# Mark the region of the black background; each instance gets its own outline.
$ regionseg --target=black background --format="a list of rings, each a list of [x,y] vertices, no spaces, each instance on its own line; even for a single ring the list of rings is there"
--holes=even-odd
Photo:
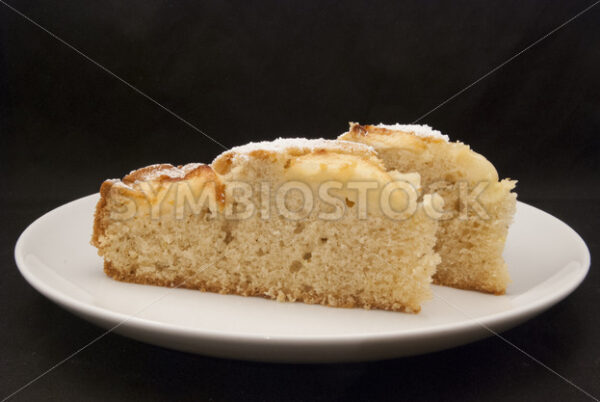
[[[346,130],[348,121],[371,123],[412,122],[587,7],[592,1],[419,2],[267,1],[12,1],[11,5],[228,147],[251,141],[293,136],[332,138]],[[103,332],[64,311],[33,290],[18,274],[12,254],[17,237],[33,219],[65,202],[95,192],[102,180],[154,162],[209,162],[223,149],[0,3],[0,257],[0,398],[12,392]],[[497,338],[434,354],[382,362],[345,365],[273,365],[213,359],[166,350],[110,334],[15,396],[15,400],[197,399],[322,400],[354,398],[370,399],[529,400],[585,399],[584,394]],[[519,198],[562,218],[583,236],[594,256],[598,251],[600,123],[600,4],[421,120],[470,145],[493,161],[501,176],[519,179]],[[587,279],[571,297],[537,318],[505,334],[508,339],[596,397],[600,396],[600,331],[597,318],[600,278],[593,265]]]

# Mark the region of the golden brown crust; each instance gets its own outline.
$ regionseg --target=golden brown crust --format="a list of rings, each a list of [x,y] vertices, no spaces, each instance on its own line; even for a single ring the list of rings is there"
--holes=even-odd
[[[215,158],[211,165],[218,174],[223,175],[229,173],[237,158],[243,157],[247,157],[258,160],[271,161],[275,161],[279,156],[294,157],[298,157],[310,154],[316,155],[339,154],[345,154],[357,157],[383,168],[381,161],[377,157],[374,149],[367,145],[356,142],[342,141],[344,140],[303,139],[296,138],[292,139],[280,139],[270,142],[252,143],[239,147],[235,147],[230,150],[224,152]]]
[[[219,174],[224,175],[228,173],[231,169],[233,162],[234,153],[226,153],[219,156],[213,161],[211,165],[215,171]]]
[[[464,290],[477,291],[490,294],[497,295],[502,295],[506,294],[506,288],[491,287],[489,285],[477,282],[463,283],[455,283],[447,281],[448,280],[438,278],[438,276],[434,275],[432,284],[437,285],[451,287],[457,289]]]
[[[202,280],[196,280],[193,282],[188,282],[190,278],[177,277],[172,281],[162,280],[149,275],[143,276],[139,276],[132,273],[126,273],[114,268],[110,262],[105,260],[104,265],[104,271],[106,275],[116,280],[124,282],[148,285],[177,288],[182,288],[214,293],[236,295],[251,297],[261,297],[267,299],[277,299],[266,294],[267,289],[257,289],[247,288],[242,290],[229,286],[217,286],[208,284]],[[329,302],[328,297],[324,296],[319,297],[306,294],[297,296],[295,301],[310,304],[317,304],[335,307],[346,308],[359,308],[376,309],[400,312],[412,313],[416,313],[420,312],[420,308],[409,309],[403,306],[395,307],[388,304],[373,302],[366,303],[354,298],[341,297],[337,294],[335,304]]]
[[[126,184],[132,184],[138,181],[144,181],[149,180],[151,176],[157,177],[159,181],[164,177],[165,178],[168,176],[163,175],[165,171],[170,170],[174,168],[174,166],[170,164],[155,164],[144,167],[138,169],[133,171],[126,175],[122,178],[122,182]]]
[[[225,185],[210,165],[198,163],[189,163],[191,164],[174,166],[170,164],[162,164],[152,165],[132,171],[128,175],[124,176],[121,182],[126,189],[136,189],[138,182],[150,182],[158,184],[179,182],[196,178],[201,178],[206,182],[216,183],[216,190],[217,201],[222,204],[225,200]]]
[[[343,140],[347,139],[350,140],[362,137],[367,137],[371,135],[381,135],[385,136],[402,134],[416,138],[425,143],[440,143],[445,142],[444,140],[436,137],[422,136],[417,136],[414,132],[397,130],[379,126],[369,125],[360,125],[359,123],[351,122],[349,124],[349,131],[338,138]]]
[[[225,199],[225,185],[210,165],[199,163],[190,163],[190,164],[174,166],[170,164],[160,164],[152,165],[132,171],[122,179],[123,183],[129,186],[134,186],[138,182],[169,183],[179,182],[196,178],[201,178],[206,182],[210,182],[215,183],[215,194],[220,208],[224,207]]]
[[[189,179],[193,177],[200,177],[204,176],[207,180],[218,181],[218,177],[214,171],[209,165],[197,163],[191,163],[189,164],[176,166],[169,164],[157,164],[144,167],[133,171],[123,177],[122,182],[128,185],[131,185],[139,181],[151,181],[159,183],[166,182],[175,182]]]
[[[104,234],[106,227],[105,220],[107,199],[114,182],[115,181],[107,180],[102,183],[100,190],[100,198],[96,206],[94,218],[93,234],[92,237],[91,244],[96,247],[99,247],[99,237]]]

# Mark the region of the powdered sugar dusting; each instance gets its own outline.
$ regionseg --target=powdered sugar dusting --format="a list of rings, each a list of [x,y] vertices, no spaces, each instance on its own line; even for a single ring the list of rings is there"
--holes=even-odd
[[[396,130],[405,132],[412,133],[417,136],[425,138],[427,137],[441,139],[447,142],[449,141],[449,137],[443,134],[439,131],[434,129],[428,125],[418,125],[414,124],[410,125],[402,125],[397,123],[393,125],[388,125],[381,123],[376,127],[379,127],[391,130]]]
[[[162,177],[167,177],[173,179],[177,179],[184,178],[185,174],[182,169],[175,167],[170,168],[153,170],[143,175],[143,181],[151,180],[150,181],[158,179]]]
[[[135,183],[143,181],[157,181],[162,179],[181,180],[185,178],[187,174],[203,165],[202,163],[190,163],[183,166],[174,166],[166,163],[164,164],[155,164],[147,166],[143,168],[131,171],[122,181]]]
[[[368,153],[374,155],[375,151],[372,147],[364,144],[347,141],[337,140],[316,139],[296,138],[279,138],[273,141],[252,142],[245,145],[239,146],[232,148],[226,153],[233,152],[239,154],[249,154],[256,151],[283,152],[289,149],[300,149],[305,151],[312,152],[319,150],[344,151]]]

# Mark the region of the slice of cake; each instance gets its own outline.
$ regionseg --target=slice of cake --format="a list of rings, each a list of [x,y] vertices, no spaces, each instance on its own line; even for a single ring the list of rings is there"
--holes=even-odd
[[[495,168],[486,158],[470,149],[468,145],[458,142],[450,142],[448,137],[427,126],[413,125],[361,125],[351,122],[349,131],[341,135],[340,139],[367,144],[373,146],[389,171],[419,172],[424,193],[436,193],[443,197],[445,208],[438,208],[440,223],[436,248],[442,259],[434,278],[434,283],[465,289],[475,290],[503,295],[510,280],[506,264],[502,257],[506,237],[516,206],[515,181],[505,179],[500,181]]]
[[[265,297],[282,301],[300,301],[334,306],[374,308],[418,313],[422,302],[431,297],[430,285],[439,257],[433,249],[438,222],[425,214],[425,207],[430,207],[430,198],[417,203],[418,193],[409,194],[418,184],[419,174],[403,175],[386,169],[371,147],[353,142],[329,140],[281,139],[234,148],[216,158],[212,165],[195,164],[186,166],[156,165],[135,171],[120,180],[104,181],[97,209],[92,243],[104,259],[105,273],[116,279],[136,283],[183,287],[227,294]]]

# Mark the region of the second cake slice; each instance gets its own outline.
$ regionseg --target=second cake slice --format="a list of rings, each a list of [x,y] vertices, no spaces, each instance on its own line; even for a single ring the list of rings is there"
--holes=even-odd
[[[434,278],[434,283],[449,286],[503,295],[510,280],[507,267],[502,256],[507,235],[516,207],[516,193],[512,192],[517,182],[509,179],[499,180],[497,170],[486,158],[470,149],[468,145],[458,142],[450,142],[448,137],[427,126],[413,125],[361,125],[351,122],[350,130],[338,138],[366,144],[374,147],[388,169],[404,172],[416,172],[420,173],[424,193],[436,193],[444,199],[444,209],[439,204],[437,214],[440,223],[436,248],[442,259]]]

